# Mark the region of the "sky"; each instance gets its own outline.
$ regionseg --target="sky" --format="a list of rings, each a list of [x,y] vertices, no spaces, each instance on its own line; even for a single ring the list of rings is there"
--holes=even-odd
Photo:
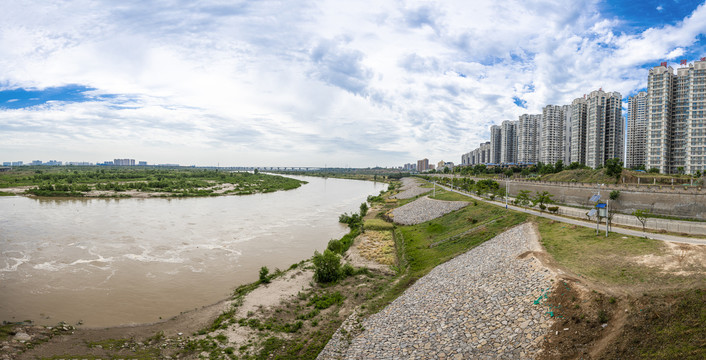
[[[681,58],[692,62],[706,56],[706,5],[699,1],[674,0],[612,1],[573,0],[511,1],[353,1],[121,0],[3,1],[0,16],[0,161],[54,160],[99,162],[120,158],[186,165],[375,167],[399,166],[424,158],[460,163],[461,156],[489,139],[489,126],[526,114],[538,113],[548,104],[563,105],[594,90],[617,91],[627,98],[646,86],[648,69],[664,61],[677,68]]]

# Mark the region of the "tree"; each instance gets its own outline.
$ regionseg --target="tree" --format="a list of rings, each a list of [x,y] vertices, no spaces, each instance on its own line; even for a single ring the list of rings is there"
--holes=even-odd
[[[617,178],[616,179],[616,183],[618,179],[619,180],[622,173],[623,165],[622,160],[621,162],[619,158],[614,158],[606,160],[605,166],[606,170],[606,175]]]
[[[609,194],[610,200],[617,201],[620,196],[620,191],[618,190],[613,190],[612,192],[611,190],[610,196]]]
[[[526,206],[530,203],[531,199],[530,198],[530,193],[532,193],[528,190],[520,190],[518,194],[515,199],[515,203],[518,205],[522,206]]]
[[[562,160],[558,160],[555,164],[554,168],[555,172],[559,172],[563,171],[564,167],[563,161]]]
[[[256,168],[255,168],[253,173],[255,174],[259,174],[259,170]]]
[[[646,172],[654,174],[659,174],[660,172],[658,168],[653,168],[655,167],[651,168]]]
[[[633,210],[632,215],[635,216],[642,225],[643,229],[643,234],[645,231],[646,222],[651,212],[651,210],[647,209],[638,209],[634,211]]]
[[[330,250],[326,249],[323,254],[316,251],[313,258],[314,268],[314,280],[320,283],[329,283],[338,280],[340,273],[340,257]]]
[[[533,200],[532,199],[533,205],[533,206],[539,204],[541,209],[546,202],[546,204],[553,203],[552,199],[553,195],[546,191],[541,192],[537,191],[535,196]]]
[[[509,168],[504,171],[504,175],[509,178],[510,177],[513,175],[513,170]]]
[[[683,175],[685,172],[685,170],[683,166],[679,166],[678,168],[677,166],[677,172],[679,175]]]

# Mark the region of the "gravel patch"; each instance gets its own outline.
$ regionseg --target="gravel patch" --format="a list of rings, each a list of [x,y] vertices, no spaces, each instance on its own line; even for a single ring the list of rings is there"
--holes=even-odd
[[[409,199],[428,192],[433,189],[419,187],[425,183],[421,180],[416,178],[401,178],[402,183],[401,192],[397,194],[389,197],[391,198],[402,199]]]
[[[418,281],[382,311],[365,319],[353,314],[337,332],[319,356],[320,359],[531,359],[538,355],[542,341],[553,321],[547,314],[546,304],[536,303],[552,285],[554,275],[532,256],[518,258],[522,253],[539,249],[536,236],[530,224],[525,224],[509,230],[462,255],[438,266]]]
[[[448,201],[436,200],[426,197],[422,197],[410,203],[392,210],[392,218],[395,223],[406,225],[412,225],[422,223],[439,217],[451,212],[462,208],[468,205],[468,202],[460,201]]]

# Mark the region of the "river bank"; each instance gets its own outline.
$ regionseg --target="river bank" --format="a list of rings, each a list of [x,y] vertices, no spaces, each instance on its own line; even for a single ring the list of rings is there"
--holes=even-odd
[[[161,169],[121,167],[108,168],[90,167],[67,168],[61,167],[49,167],[45,169],[23,169],[0,173],[0,188],[4,194],[29,195],[41,197],[135,198],[167,197],[196,197],[234,195],[246,195],[296,189],[307,182],[290,177],[254,172],[239,172],[192,168]]]
[[[382,216],[398,206],[413,204],[420,198],[392,199],[386,196],[375,204],[363,221],[364,233],[375,231],[391,233],[396,260],[386,274],[372,270],[356,269],[333,284],[317,284],[311,276],[311,263],[304,261],[272,278],[270,283],[255,283],[241,287],[210,318],[191,332],[146,332],[134,336],[125,332],[94,339],[60,353],[47,351],[56,343],[73,341],[56,338],[20,356],[28,359],[41,351],[56,358],[255,358],[324,359],[390,355],[448,358],[470,356],[496,358],[500,355],[512,358],[536,355],[541,359],[586,358],[647,358],[670,359],[676,354],[700,358],[704,350],[691,346],[704,337],[702,313],[706,292],[698,289],[706,283],[706,246],[670,246],[646,239],[612,234],[607,238],[595,236],[592,231],[495,207],[458,194],[437,190],[436,201],[466,201],[470,205],[424,223],[403,226],[380,222]],[[353,241],[352,253],[362,254],[360,243],[365,241],[362,236]],[[657,320],[670,331],[652,331]],[[682,324],[701,330],[684,332]],[[337,352],[320,351],[341,345]],[[666,352],[659,345],[670,344]],[[258,294],[267,299],[254,300]]]

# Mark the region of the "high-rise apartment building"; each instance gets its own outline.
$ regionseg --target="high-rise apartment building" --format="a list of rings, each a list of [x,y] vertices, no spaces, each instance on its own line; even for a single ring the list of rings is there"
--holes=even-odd
[[[429,170],[429,161],[426,157],[425,159],[419,160],[417,162],[417,171],[420,172],[426,171]]]
[[[117,166],[134,166],[135,164],[135,160],[133,159],[114,159],[113,164]]]
[[[647,137],[647,107],[648,97],[647,92],[641,92],[628,98],[627,121],[626,158],[625,163],[625,167],[629,168],[633,168],[646,165]]]
[[[564,115],[564,126],[563,130],[562,151],[563,156],[562,160],[565,166],[571,163],[571,145],[572,123],[572,105],[562,105],[562,111]]]
[[[501,163],[508,164],[517,162],[517,127],[518,121],[504,120],[501,125]]]
[[[490,127],[490,163],[495,164],[501,164],[502,134],[501,126],[495,125]]]
[[[563,161],[564,149],[563,145],[564,139],[564,123],[565,119],[564,112],[564,106],[548,105],[543,108],[541,123],[541,132],[540,136],[541,148],[539,160],[546,164],[553,164],[560,160]]]
[[[601,90],[591,91],[587,98],[586,133],[586,165],[593,168],[597,168],[604,165],[606,160],[613,158],[623,158],[622,126],[622,99],[620,94],[616,92],[605,92]]]
[[[576,162],[585,165],[586,163],[586,136],[587,114],[587,101],[584,94],[584,97],[575,99],[572,103],[571,108],[572,115],[571,116],[571,138],[570,163]]]
[[[685,60],[681,61],[684,67],[678,68],[675,75],[673,68],[664,63],[651,69],[648,74],[647,127],[647,153],[646,168],[656,168],[663,173],[693,173],[706,170],[706,118],[703,111],[706,106],[706,57],[700,60],[688,65]]]
[[[519,117],[516,128],[517,136],[517,156],[516,162],[522,164],[536,164],[539,159],[539,146],[540,124],[542,116],[541,114],[524,114]]]

